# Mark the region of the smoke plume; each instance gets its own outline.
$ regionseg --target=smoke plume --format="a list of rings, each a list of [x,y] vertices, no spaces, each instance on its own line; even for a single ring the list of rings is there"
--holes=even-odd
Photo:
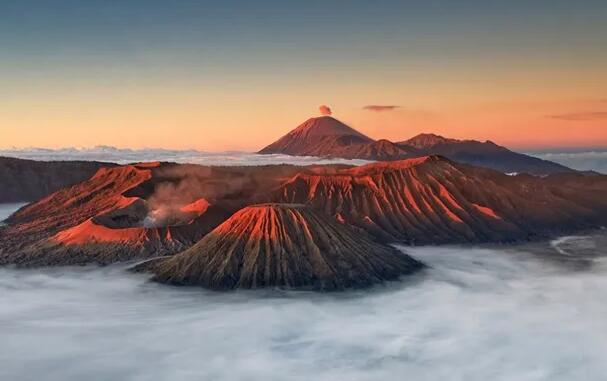
[[[320,105],[319,108],[320,114],[324,116],[328,116],[332,114],[331,108],[330,107],[325,105]]]

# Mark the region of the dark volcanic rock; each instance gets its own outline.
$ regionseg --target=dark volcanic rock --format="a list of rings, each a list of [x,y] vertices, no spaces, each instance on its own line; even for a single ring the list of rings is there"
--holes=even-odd
[[[28,160],[6,157],[0,157],[0,203],[6,203],[30,201],[35,201],[62,188],[67,187],[90,178],[98,169],[104,166],[111,166],[115,164],[83,161],[55,161],[49,162]]]
[[[302,205],[262,204],[247,207],[239,211],[189,249],[171,258],[158,260],[139,266],[140,271],[144,269],[155,274],[153,279],[160,282],[181,285],[198,285],[213,289],[276,287],[331,290],[366,286],[413,272],[421,267],[420,263],[391,247],[379,244],[328,217]]]

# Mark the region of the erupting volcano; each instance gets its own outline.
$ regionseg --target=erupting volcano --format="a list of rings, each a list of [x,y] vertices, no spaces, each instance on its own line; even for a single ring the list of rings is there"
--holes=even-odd
[[[155,281],[181,285],[198,285],[213,289],[276,287],[323,290],[331,290],[366,286],[386,280],[392,280],[421,268],[421,264],[391,247],[375,243],[367,237],[306,206],[289,204],[261,204],[247,207],[239,211],[207,235],[191,248],[171,258],[156,260],[140,265],[139,269],[153,272]]]

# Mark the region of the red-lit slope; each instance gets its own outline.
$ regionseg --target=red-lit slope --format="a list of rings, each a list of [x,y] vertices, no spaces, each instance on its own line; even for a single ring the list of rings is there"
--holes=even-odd
[[[601,184],[590,185],[591,178],[580,176],[567,180],[542,179],[529,176],[507,176],[494,171],[458,164],[437,155],[400,161],[376,163],[356,168],[339,170],[334,173],[298,175],[283,185],[274,195],[274,201],[309,204],[342,221],[364,230],[384,240],[423,243],[510,241],[530,238],[534,236],[597,226],[607,220],[607,199],[600,194],[607,191],[607,180],[595,180]]]
[[[183,285],[198,285],[213,289],[277,287],[329,290],[366,286],[413,272],[421,267],[419,263],[391,247],[372,242],[363,234],[357,233],[327,216],[301,205],[264,204],[247,207],[239,211],[188,250],[173,257],[151,262],[138,267],[155,273],[154,279],[160,282]]]
[[[27,232],[27,238],[34,240],[46,236],[52,235],[61,230],[78,225],[91,217],[129,206],[137,199],[133,197],[124,197],[124,193],[138,185],[149,180],[152,176],[151,169],[133,165],[99,169],[93,177],[69,188],[65,188],[48,196],[47,197],[20,210],[9,218],[7,222],[12,225],[16,223],[11,229],[13,233]]]
[[[237,210],[248,204],[258,192],[265,193],[303,169],[291,166],[253,167],[213,167],[152,163],[141,164],[102,169],[89,180],[55,193],[19,211],[8,220],[9,226],[0,230],[0,263],[16,263],[24,266],[78,264],[91,262],[108,263],[123,260],[173,254],[192,245]]]
[[[288,165],[251,167],[211,167],[157,163],[125,166],[99,170],[91,179],[55,193],[22,209],[8,219],[8,226],[0,228],[0,264],[41,265],[77,264],[92,262],[107,263],[123,260],[172,254],[189,247],[235,212],[248,205],[267,202],[308,204],[341,222],[372,234],[381,240],[417,243],[437,243],[510,241],[596,228],[607,224],[607,176],[585,176],[575,173],[553,175],[542,178],[527,175],[507,176],[495,171],[456,163],[441,157],[431,156],[391,162],[380,162],[360,167],[330,166],[297,167]]]
[[[78,264],[92,262],[109,263],[121,260],[174,253],[190,246],[225,218],[226,214],[209,208],[208,201],[201,199],[183,207],[178,219],[172,220],[170,224],[146,227],[145,222],[151,211],[150,203],[142,198],[126,194],[152,181],[154,172],[162,166],[158,163],[142,164],[100,169],[91,179],[57,192],[20,210],[8,220],[9,226],[1,232],[0,263],[14,263],[28,265]]]

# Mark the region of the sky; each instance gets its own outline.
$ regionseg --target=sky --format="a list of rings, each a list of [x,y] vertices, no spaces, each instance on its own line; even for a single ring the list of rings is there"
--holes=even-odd
[[[334,116],[372,137],[400,141],[422,132],[432,132],[455,138],[488,139],[519,150],[607,148],[607,1],[382,1],[112,1],[22,1],[4,0],[0,4],[0,147],[56,147],[108,145],[134,148],[155,147],[217,151],[260,149],[312,116],[317,116],[319,104],[330,105]]]

